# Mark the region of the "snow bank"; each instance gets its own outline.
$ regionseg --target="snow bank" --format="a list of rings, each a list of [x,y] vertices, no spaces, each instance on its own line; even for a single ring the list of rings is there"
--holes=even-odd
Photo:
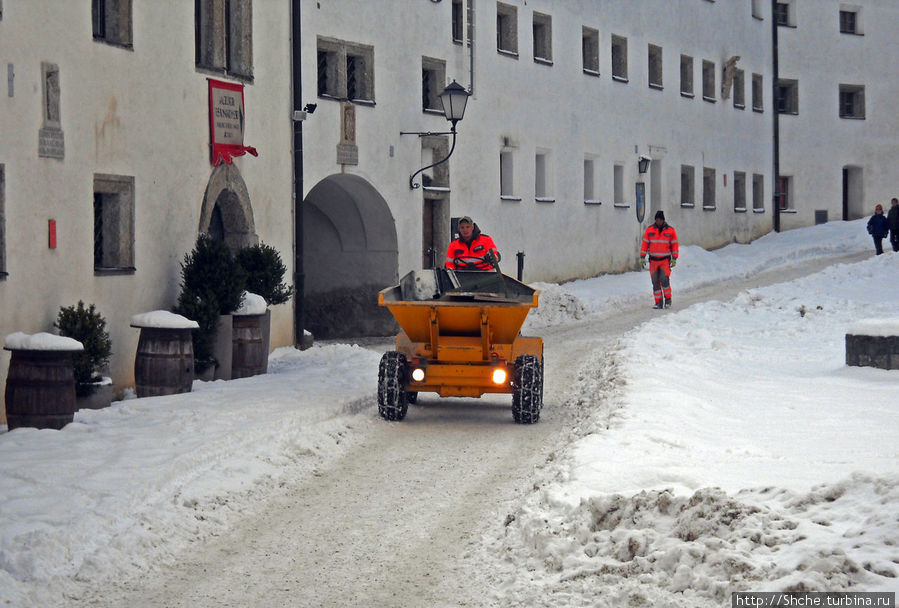
[[[12,350],[31,350],[54,351],[80,351],[84,350],[82,343],[72,338],[60,336],[43,332],[35,334],[27,334],[20,332],[16,332],[5,337],[5,348]]]

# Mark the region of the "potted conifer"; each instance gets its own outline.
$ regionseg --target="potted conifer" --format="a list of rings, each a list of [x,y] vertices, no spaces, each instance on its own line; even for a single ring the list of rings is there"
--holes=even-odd
[[[113,385],[110,378],[103,376],[112,353],[110,340],[105,318],[97,311],[93,303],[87,309],[80,299],[76,306],[61,307],[54,325],[59,331],[59,335],[77,340],[82,343],[84,350],[74,354],[73,361],[76,395],[76,407],[96,409],[108,406],[112,402],[113,392]]]

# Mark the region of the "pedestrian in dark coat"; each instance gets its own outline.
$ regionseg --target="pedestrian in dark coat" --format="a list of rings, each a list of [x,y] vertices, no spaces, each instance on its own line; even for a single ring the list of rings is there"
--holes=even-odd
[[[894,197],[891,201],[891,207],[888,213],[887,217],[890,229],[890,242],[894,252],[899,252],[899,199]]]
[[[884,215],[882,205],[877,204],[875,208],[875,212],[868,221],[867,228],[868,233],[872,235],[874,242],[877,256],[883,253],[882,242],[883,238],[887,237],[889,233],[890,227],[888,220]]]

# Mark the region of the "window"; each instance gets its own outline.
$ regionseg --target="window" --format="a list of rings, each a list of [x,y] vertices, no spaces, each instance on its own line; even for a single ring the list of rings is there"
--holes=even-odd
[[[197,67],[227,74],[233,77],[252,81],[253,73],[252,40],[252,0],[195,0],[196,54],[196,63]]]
[[[551,195],[551,177],[550,156],[548,151],[542,150],[538,150],[535,157],[535,197],[537,201],[544,202],[551,202],[554,200]]]
[[[599,34],[597,30],[583,26],[582,31],[582,49],[583,71],[588,74],[599,75]]]
[[[753,209],[754,212],[763,212],[765,207],[764,202],[764,177],[760,174],[753,174],[752,183]]]
[[[94,40],[131,48],[132,44],[132,0],[92,0],[92,27]]]
[[[763,0],[752,0],[752,17],[759,19],[763,19],[762,4]]]
[[[780,176],[777,180],[777,188],[775,194],[775,199],[779,209],[782,210],[787,210],[792,208],[792,176]]]
[[[500,191],[501,197],[506,198],[519,199],[515,195],[514,187],[513,154],[511,150],[507,150],[500,153]]]
[[[734,73],[732,88],[733,86],[733,107],[740,109],[745,109],[745,78],[744,71],[740,69],[736,69]]]
[[[319,37],[317,41],[317,96],[366,103],[374,103],[374,52],[372,46],[354,43],[330,38]],[[428,67],[437,70],[439,78],[441,60],[432,60],[427,64],[423,58],[423,71]],[[442,88],[436,92],[441,93]]]
[[[651,44],[648,44],[648,66],[649,86],[655,88],[661,89],[663,86],[663,66],[662,47]]]
[[[776,2],[775,1],[773,14],[775,22],[778,26],[796,27],[795,14],[795,9],[793,0],[780,0]]]
[[[695,167],[688,165],[681,165],[681,205],[687,207],[693,207],[695,203]]]
[[[124,270],[134,271],[134,177],[125,176],[94,174],[94,271]]]
[[[713,61],[703,60],[702,65],[703,91],[702,95],[704,100],[709,101],[715,101],[715,65]]]
[[[552,21],[551,16],[535,12],[533,15],[533,46],[534,60],[539,62],[548,63],[552,63]]]
[[[517,7],[497,2],[497,50],[501,53],[518,56],[517,15]]]
[[[752,76],[752,107],[754,111],[761,112],[763,111],[763,75],[754,73]]]
[[[619,206],[627,205],[624,198],[624,167],[620,164],[615,164],[613,168],[614,205]]]
[[[439,112],[443,115],[443,107],[438,95],[444,90],[445,76],[445,61],[437,59],[425,57],[422,58],[422,106],[423,110],[431,110]]]
[[[839,84],[839,117],[846,118],[865,119],[865,87],[861,85],[857,85]]]
[[[745,172],[735,171],[734,174],[733,184],[734,198],[734,210],[738,212],[746,211],[746,176]]]
[[[611,53],[612,55],[612,73],[613,79],[626,82],[628,78],[627,51],[627,38],[613,34],[612,39]]]
[[[693,97],[694,93],[693,78],[693,57],[686,55],[680,55],[680,91],[683,96]]]
[[[841,33],[861,35],[862,33],[859,20],[859,8],[853,8],[841,7],[839,13],[839,27]]]
[[[5,228],[5,166],[0,163],[0,281],[7,276],[6,267],[6,251]]]
[[[778,113],[791,114],[798,114],[798,81],[789,79],[779,79],[777,86],[777,96],[776,105]]]
[[[452,0],[451,16],[452,22],[451,26],[452,40],[457,43],[461,43],[463,40],[463,26],[464,8],[462,0]]]
[[[584,159],[584,204],[598,204],[599,202],[596,192],[595,171],[595,160],[589,157]]]
[[[716,195],[715,191],[716,185],[716,172],[715,168],[703,167],[703,188],[702,201],[703,209],[715,210],[716,204]]]

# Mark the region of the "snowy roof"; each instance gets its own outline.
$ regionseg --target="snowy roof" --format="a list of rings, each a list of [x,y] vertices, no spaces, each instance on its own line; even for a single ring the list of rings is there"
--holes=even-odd
[[[258,315],[265,314],[267,308],[267,304],[264,298],[260,295],[248,292],[245,291],[239,308],[233,312],[234,315],[241,316]]]
[[[60,336],[44,332],[31,335],[20,332],[16,332],[5,336],[5,348],[9,350],[32,350],[55,351],[80,351],[84,350],[82,343],[72,338]]]
[[[178,329],[195,329],[200,327],[198,323],[183,316],[164,310],[157,310],[132,316],[130,324],[133,327],[138,327]]]

